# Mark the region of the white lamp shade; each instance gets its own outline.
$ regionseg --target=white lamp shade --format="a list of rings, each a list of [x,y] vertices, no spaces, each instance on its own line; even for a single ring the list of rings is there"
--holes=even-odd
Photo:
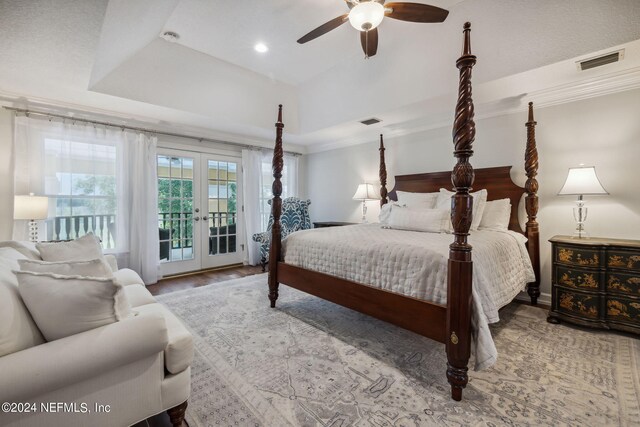
[[[48,216],[48,197],[28,195],[19,195],[14,197],[14,220],[33,220],[46,219]]]
[[[384,6],[376,1],[367,1],[355,5],[350,11],[348,17],[350,23],[356,30],[360,31],[371,30],[377,27],[382,21],[384,17]]]
[[[609,194],[603,187],[598,178],[594,166],[589,166],[585,167],[581,167],[569,168],[568,176],[562,188],[558,194],[561,195],[604,195]]]
[[[357,189],[353,197],[354,200],[375,200],[380,199],[379,192],[377,192],[372,184],[360,184]]]

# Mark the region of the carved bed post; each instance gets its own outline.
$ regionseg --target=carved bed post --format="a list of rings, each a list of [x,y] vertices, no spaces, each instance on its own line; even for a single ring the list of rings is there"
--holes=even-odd
[[[283,168],[283,159],[282,136],[284,125],[282,121],[282,105],[279,105],[278,119],[276,125],[276,139],[273,157],[272,166],[274,181],[272,187],[273,198],[272,201],[272,214],[273,218],[271,242],[269,254],[269,274],[268,278],[270,306],[274,308],[278,297],[278,288],[277,265],[281,258],[281,224],[280,220],[281,216],[282,200],[281,202],[282,186],[281,180]]]
[[[468,382],[468,361],[470,356],[472,295],[472,247],[467,241],[472,218],[472,204],[473,198],[469,193],[474,180],[474,169],[468,161],[473,154],[472,147],[475,137],[474,108],[472,96],[471,74],[477,58],[471,54],[470,39],[470,22],[464,23],[464,44],[462,56],[455,62],[460,71],[458,96],[453,130],[454,156],[458,159],[452,173],[452,182],[456,192],[452,197],[451,217],[454,233],[454,241],[450,246],[448,268],[446,353],[448,361],[447,368],[447,377],[451,387],[451,395],[454,400],[460,401],[462,397],[462,390]]]
[[[525,188],[527,195],[525,198],[525,205],[528,219],[526,226],[527,247],[535,274],[536,282],[529,283],[527,290],[530,297],[532,305],[537,305],[537,300],[540,295],[540,265],[539,242],[539,225],[536,219],[538,210],[538,182],[536,178],[538,170],[538,154],[535,136],[535,127],[537,123],[534,119],[533,108],[533,103],[529,102],[528,112],[527,133],[527,142],[525,154],[525,169],[527,177]]]
[[[385,159],[385,153],[384,155],[385,150],[383,140],[383,136],[384,135],[380,134],[380,149],[379,147],[380,154],[379,177],[381,186],[380,190],[380,194],[381,198],[380,203],[381,207],[385,205],[388,202],[387,197],[388,192],[386,187],[387,181],[387,175]]]

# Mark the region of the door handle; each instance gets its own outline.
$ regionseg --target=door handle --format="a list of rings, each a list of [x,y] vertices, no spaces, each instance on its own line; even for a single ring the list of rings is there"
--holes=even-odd
[[[208,217],[207,216],[203,216],[202,218],[204,221],[208,220]]]
[[[194,217],[194,221],[199,221],[200,219],[200,217]]]

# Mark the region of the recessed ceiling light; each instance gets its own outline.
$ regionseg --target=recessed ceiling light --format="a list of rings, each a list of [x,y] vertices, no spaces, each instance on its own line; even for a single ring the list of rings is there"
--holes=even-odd
[[[167,31],[163,33],[162,33],[160,37],[165,40],[169,42],[175,42],[179,39],[179,35],[176,33],[171,31]]]
[[[264,53],[268,51],[269,50],[267,46],[263,43],[257,43],[254,47],[254,48],[257,52]]]

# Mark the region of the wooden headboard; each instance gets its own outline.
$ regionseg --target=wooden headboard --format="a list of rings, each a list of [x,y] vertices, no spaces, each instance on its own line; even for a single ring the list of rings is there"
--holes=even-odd
[[[488,190],[488,201],[509,198],[512,205],[509,229],[524,234],[518,218],[518,207],[522,196],[526,193],[524,188],[519,186],[512,181],[510,174],[511,166],[474,169],[475,178],[472,191],[483,189]],[[395,187],[388,194],[389,199],[397,201],[396,191],[419,192],[423,193],[432,192],[438,192],[441,187],[453,191],[451,179],[451,171],[444,172],[438,172],[395,176]]]

